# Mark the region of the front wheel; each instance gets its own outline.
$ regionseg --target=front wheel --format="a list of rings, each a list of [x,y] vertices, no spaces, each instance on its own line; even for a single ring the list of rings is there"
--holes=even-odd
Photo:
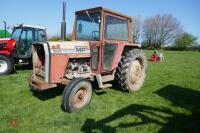
[[[10,59],[9,57],[2,55],[0,55],[0,75],[6,75],[11,73],[14,69],[14,64]]]
[[[62,105],[61,105],[63,110],[69,112],[73,112],[78,110],[88,105],[90,102],[92,95],[92,86],[90,82],[90,81],[87,80],[82,78],[78,78],[73,80],[72,80],[65,88],[63,92],[62,101]]]

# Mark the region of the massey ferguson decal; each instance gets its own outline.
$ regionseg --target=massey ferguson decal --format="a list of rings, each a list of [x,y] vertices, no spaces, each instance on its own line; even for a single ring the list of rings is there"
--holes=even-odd
[[[90,54],[90,48],[89,50],[87,46],[74,46],[74,49],[51,49],[51,53],[56,54],[54,53],[59,54],[74,54],[78,53],[85,54]]]

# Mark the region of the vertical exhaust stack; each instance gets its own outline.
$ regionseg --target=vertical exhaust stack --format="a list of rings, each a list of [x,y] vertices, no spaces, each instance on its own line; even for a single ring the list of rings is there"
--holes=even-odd
[[[66,8],[66,1],[63,1],[63,13],[61,25],[61,40],[64,41],[66,36],[66,24],[65,20]]]
[[[2,21],[4,22],[4,36],[6,39],[7,34],[6,36],[7,28],[6,30],[7,25],[6,27],[6,21]]]

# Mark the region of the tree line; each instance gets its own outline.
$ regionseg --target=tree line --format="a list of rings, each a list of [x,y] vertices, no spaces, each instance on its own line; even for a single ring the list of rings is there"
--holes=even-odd
[[[133,20],[133,41],[136,43],[142,42],[142,46],[148,48],[154,49],[155,48],[160,48],[169,44],[174,47],[185,48],[194,44],[197,44],[196,39],[197,41],[197,37],[195,37],[192,35],[184,31],[179,20],[171,15],[172,14],[166,14],[162,15],[156,15],[151,17],[147,17],[143,22],[140,17],[134,17]]]

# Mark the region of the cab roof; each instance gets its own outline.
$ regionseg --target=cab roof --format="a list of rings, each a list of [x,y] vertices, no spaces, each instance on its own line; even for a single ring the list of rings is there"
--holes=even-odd
[[[85,11],[92,12],[105,12],[113,14],[118,16],[132,20],[132,17],[128,16],[128,15],[117,12],[109,9],[107,9],[103,7],[97,7],[93,8],[83,10],[77,11],[76,10],[76,14],[81,14],[87,12]]]
[[[41,26],[35,25],[21,24],[18,25],[14,27],[16,28],[19,27],[26,27],[30,28],[39,29],[46,30],[46,28]]]

